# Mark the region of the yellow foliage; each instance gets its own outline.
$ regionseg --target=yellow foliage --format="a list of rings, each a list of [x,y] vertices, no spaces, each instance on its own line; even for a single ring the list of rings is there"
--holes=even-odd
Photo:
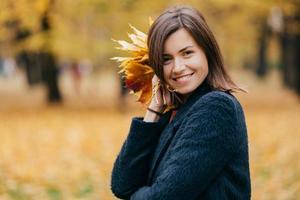
[[[273,0],[262,1],[256,0],[235,1],[233,0],[214,0],[208,1],[190,0],[184,1],[180,0],[166,1],[121,1],[113,0],[108,2],[103,0],[88,0],[84,1],[60,0],[55,2],[49,14],[52,22],[52,28],[53,36],[50,42],[54,44],[53,51],[62,58],[88,58],[99,63],[99,54],[101,58],[108,59],[115,53],[111,44],[109,44],[110,38],[119,38],[123,36],[127,29],[128,22],[131,22],[147,31],[148,25],[146,22],[148,16],[156,16],[168,6],[176,4],[189,4],[198,8],[204,13],[217,38],[220,43],[228,65],[239,66],[244,57],[255,54],[256,41],[257,37],[259,24],[269,13],[272,6],[276,5],[283,9],[283,12],[288,15],[295,12],[296,7],[293,1]],[[0,6],[0,41],[6,41],[12,33],[8,33],[5,29],[3,25],[7,20],[16,18],[22,21],[22,27],[26,27],[35,32],[39,29],[41,15],[48,6],[50,0],[20,0],[16,1],[6,0],[2,0]]]
[[[152,80],[154,73],[153,69],[148,65],[148,58],[147,39],[147,35],[134,27],[130,25],[134,32],[134,33],[128,35],[132,42],[132,43],[122,40],[113,40],[121,46],[116,48],[130,53],[131,53],[130,57],[113,57],[112,59],[122,63],[120,65],[121,70],[120,73],[124,75],[126,87],[130,89],[132,92],[138,96],[138,101],[146,105],[151,99],[152,95]]]

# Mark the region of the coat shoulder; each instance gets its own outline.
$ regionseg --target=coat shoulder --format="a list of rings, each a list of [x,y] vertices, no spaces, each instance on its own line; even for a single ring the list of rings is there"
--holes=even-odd
[[[231,110],[238,110],[242,109],[242,108],[238,100],[233,95],[226,92],[220,91],[211,91],[201,97],[195,102],[193,110],[200,108],[200,107],[203,108],[203,107],[209,109],[212,107],[217,108],[223,108],[226,110],[230,109]]]

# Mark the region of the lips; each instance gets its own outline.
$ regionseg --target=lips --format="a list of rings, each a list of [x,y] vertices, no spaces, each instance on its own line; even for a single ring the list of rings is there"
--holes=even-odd
[[[180,82],[188,80],[194,73],[191,73],[189,74],[178,76],[172,79],[175,81]]]

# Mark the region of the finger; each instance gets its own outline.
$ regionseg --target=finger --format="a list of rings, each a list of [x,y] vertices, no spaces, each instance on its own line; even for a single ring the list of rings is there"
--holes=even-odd
[[[161,84],[160,86],[159,84],[155,95],[157,105],[159,105],[163,104],[163,92]]]
[[[171,95],[169,91],[168,91],[166,87],[163,88],[164,94],[164,105],[171,105],[172,103],[171,99]]]
[[[168,106],[172,105],[171,95],[170,92],[167,92],[166,97],[166,103]]]
[[[155,96],[156,104],[159,105],[159,99],[158,95],[160,95],[157,93],[160,93],[160,89],[159,91],[158,89]]]
[[[174,101],[174,93],[167,90],[168,91],[167,102],[168,100],[168,105],[171,105],[169,106],[173,105]]]
[[[159,81],[159,77],[158,79],[157,75],[154,75],[152,79],[152,81],[153,85],[157,84]]]
[[[165,92],[163,95],[163,105],[167,105],[166,97],[165,96]]]
[[[161,100],[163,105],[165,105],[165,99],[164,95],[165,91],[164,93],[164,89],[163,85],[160,85],[159,89],[160,93],[160,100]]]

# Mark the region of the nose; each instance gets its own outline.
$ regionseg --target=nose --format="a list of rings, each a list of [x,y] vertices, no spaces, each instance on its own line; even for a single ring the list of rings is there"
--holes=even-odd
[[[185,66],[183,61],[181,59],[177,59],[175,58],[174,60],[173,73],[179,74],[180,73],[184,70]]]

